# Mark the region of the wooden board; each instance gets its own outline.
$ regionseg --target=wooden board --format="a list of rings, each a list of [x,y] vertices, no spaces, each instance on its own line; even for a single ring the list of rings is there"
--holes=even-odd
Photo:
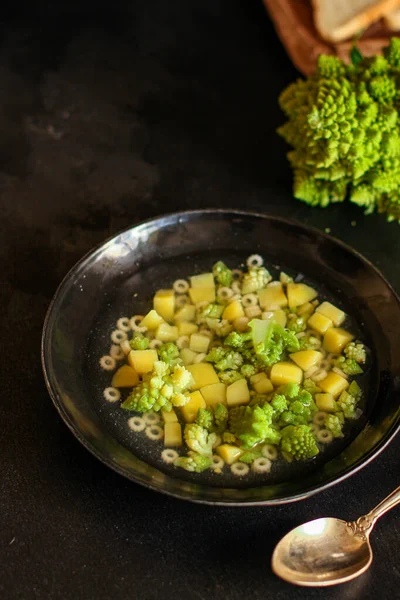
[[[352,44],[351,40],[335,44],[331,44],[322,39],[316,30],[313,21],[313,14],[310,0],[263,0],[274,24],[276,30],[290,58],[298,70],[305,75],[309,75],[314,71],[317,58],[321,53],[338,55],[347,62]],[[386,46],[390,37],[400,34],[389,30],[381,20],[368,28],[360,38],[357,44],[363,54],[368,56],[381,53],[382,47]]]

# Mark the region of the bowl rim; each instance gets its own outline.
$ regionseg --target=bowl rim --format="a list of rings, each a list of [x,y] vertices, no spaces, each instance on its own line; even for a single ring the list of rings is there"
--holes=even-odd
[[[150,482],[140,481],[111,460],[104,456],[79,430],[64,408],[52,386],[51,379],[47,366],[47,359],[46,342],[50,319],[52,312],[65,284],[89,257],[104,249],[116,238],[134,229],[165,219],[178,219],[182,217],[195,218],[204,215],[222,215],[234,217],[249,217],[273,221],[300,228],[326,239],[354,255],[362,262],[368,265],[389,289],[400,307],[400,297],[391,284],[379,269],[366,257],[346,243],[314,226],[307,225],[293,219],[255,211],[232,209],[207,208],[163,213],[136,223],[116,232],[86,252],[66,273],[57,287],[47,310],[42,329],[41,344],[41,361],[44,378],[47,390],[52,401],[63,421],[78,440],[88,451],[109,468],[131,481],[149,489],[180,500],[185,500],[195,503],[215,506],[238,507],[275,506],[296,502],[309,498],[338,484],[350,477],[365,467],[384,451],[400,431],[400,416],[391,426],[384,436],[373,449],[357,460],[355,464],[339,476],[333,476],[322,484],[316,484],[305,491],[301,493],[274,499],[241,501],[212,500],[199,498],[187,492],[176,492],[154,485]]]

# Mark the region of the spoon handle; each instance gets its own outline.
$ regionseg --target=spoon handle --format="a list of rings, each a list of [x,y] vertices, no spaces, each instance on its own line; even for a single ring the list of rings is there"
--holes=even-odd
[[[373,509],[366,516],[371,522],[373,526],[378,519],[384,514],[388,511],[393,508],[400,503],[400,486],[399,486]]]

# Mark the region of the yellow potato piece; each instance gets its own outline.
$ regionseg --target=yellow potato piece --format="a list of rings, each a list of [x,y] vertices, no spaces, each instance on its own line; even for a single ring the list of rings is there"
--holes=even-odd
[[[333,327],[333,321],[320,313],[316,312],[308,319],[307,325],[312,329],[321,334],[324,334],[329,328]]]
[[[178,331],[178,326],[171,326],[166,323],[161,323],[156,330],[155,335],[156,339],[165,342],[173,342],[177,340],[179,336]]]
[[[345,319],[346,315],[343,311],[329,302],[325,301],[316,308],[316,312],[323,314],[326,317],[330,319],[333,323],[336,328],[341,325]]]
[[[181,413],[184,420],[188,423],[193,423],[196,419],[199,408],[206,408],[206,403],[202,395],[198,390],[189,394],[189,399],[188,403],[181,407]]]
[[[178,419],[174,409],[169,410],[171,411],[162,410],[161,413],[164,423],[177,422],[178,422]]]
[[[196,324],[184,321],[180,322],[178,322],[178,326],[177,324],[179,336],[189,336],[194,333],[198,332],[198,327]]]
[[[190,298],[193,304],[197,304],[201,302],[215,302],[215,287],[197,287],[195,288],[189,288],[189,294]]]
[[[191,373],[193,377],[194,381],[192,386],[192,390],[197,390],[205,386],[210,385],[214,383],[220,383],[218,376],[214,368],[211,364],[207,363],[195,363],[197,364],[188,365],[187,368]]]
[[[194,321],[196,316],[196,308],[194,305],[190,304],[186,304],[175,313],[175,321],[178,322]]]
[[[318,410],[325,412],[335,412],[336,408],[336,403],[333,397],[330,393],[316,393],[315,396],[315,402],[317,406]]]
[[[156,312],[166,321],[170,321],[173,319],[175,307],[175,300],[174,291],[171,289],[162,289],[157,291],[154,297],[153,302],[153,307]]]
[[[152,349],[146,350],[131,350],[128,356],[128,361],[131,366],[139,374],[143,374],[148,373],[152,371],[154,366],[154,362],[158,360],[158,356],[156,350]]]
[[[222,382],[208,385],[201,388],[200,391],[206,403],[207,407],[215,407],[219,403],[226,405],[226,385]]]
[[[278,282],[274,282],[273,284],[269,284],[266,288],[258,291],[259,303],[262,309],[267,311],[274,310],[284,307],[288,306],[288,301],[282,285],[282,284]]]
[[[303,350],[290,354],[290,358],[304,371],[306,371],[311,367],[321,361],[323,357],[323,353],[313,350]]]
[[[235,300],[227,305],[222,315],[222,319],[230,321],[234,321],[238,318],[245,316],[244,310],[240,300]]]
[[[208,288],[215,287],[215,285],[214,278],[212,273],[204,273],[202,274],[190,277],[190,283],[192,288]]]
[[[287,286],[287,293],[289,308],[295,308],[304,304],[311,301],[316,298],[318,294],[316,290],[309,286],[305,284],[301,283],[289,283]]]
[[[157,328],[160,324],[164,323],[164,319],[153,309],[154,310],[150,310],[140,323],[141,328],[142,327],[147,327],[148,330],[153,330]]]
[[[243,453],[241,449],[236,446],[228,444],[222,444],[216,448],[216,453],[223,459],[226,464],[230,465],[237,461],[241,455]]]
[[[301,368],[294,364],[289,362],[279,362],[274,365],[271,369],[270,376],[271,381],[274,386],[278,386],[293,382],[294,383],[301,384],[303,377],[303,372]]]
[[[183,348],[180,352],[180,357],[183,361],[183,365],[186,366],[192,364],[197,354],[188,348]]]
[[[314,306],[310,303],[312,302],[306,302],[305,304],[301,305],[297,308],[297,313],[299,316],[304,315],[305,315],[310,312],[310,316],[313,311],[314,311]]]
[[[246,379],[239,379],[227,387],[226,394],[226,398],[228,406],[231,407],[247,404],[250,400],[250,395]]]
[[[139,377],[137,373],[133,367],[129,365],[123,365],[117,370],[113,376],[112,381],[112,386],[117,388],[124,387],[132,387],[136,386],[139,382]]]
[[[200,353],[207,353],[211,340],[209,337],[198,333],[193,333],[190,337],[190,342],[189,346],[192,351]]]
[[[166,422],[164,426],[164,446],[169,447],[178,447],[182,446],[182,430],[181,425],[177,422]]]
[[[354,336],[349,332],[344,329],[340,328],[330,328],[325,332],[323,343],[323,347],[327,352],[335,354],[340,354],[344,347],[350,342],[354,339]]]
[[[284,310],[279,309],[274,311],[273,312],[272,318],[274,322],[283,327],[285,327],[287,322],[287,316]]]
[[[271,382],[267,377],[266,373],[262,372],[255,375],[250,378],[251,383],[256,392],[261,394],[265,394],[269,393],[273,391],[273,386]]]
[[[335,398],[339,396],[349,385],[349,382],[344,378],[335,372],[331,371],[324,379],[318,382],[318,386],[325,392],[329,393]]]

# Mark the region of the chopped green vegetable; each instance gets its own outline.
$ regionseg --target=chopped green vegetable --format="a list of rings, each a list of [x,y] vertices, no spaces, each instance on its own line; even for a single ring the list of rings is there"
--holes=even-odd
[[[218,284],[224,287],[229,287],[232,282],[232,271],[222,261],[218,261],[218,262],[214,264],[212,270],[214,277]]]
[[[133,338],[129,341],[130,347],[134,350],[145,350],[149,348],[150,340],[142,334],[140,333],[136,333]]]
[[[209,468],[212,463],[211,459],[205,456],[191,452],[188,457],[182,456],[177,458],[174,462],[174,466],[182,468],[190,472],[195,472],[200,473]]]
[[[319,453],[319,449],[309,426],[305,425],[290,425],[281,430],[281,439],[280,446],[285,458],[289,461],[293,459],[298,460],[303,460],[312,458]]]

